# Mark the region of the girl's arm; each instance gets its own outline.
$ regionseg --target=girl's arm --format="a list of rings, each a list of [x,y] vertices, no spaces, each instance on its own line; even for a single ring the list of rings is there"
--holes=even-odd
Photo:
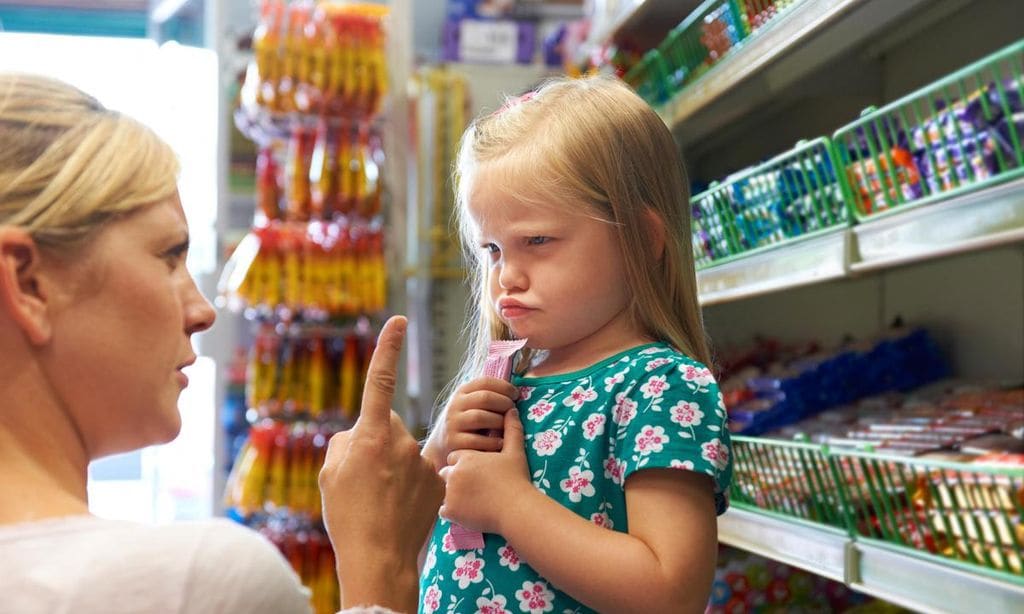
[[[625,484],[629,534],[611,531],[587,521],[537,490],[530,482],[522,442],[522,426],[512,414],[505,422],[506,445],[500,454],[457,452],[447,459],[455,464],[441,472],[447,483],[447,495],[440,514],[470,528],[501,534],[527,563],[558,588],[595,610],[621,612],[704,612],[713,578],[717,548],[717,526],[711,477],[690,471],[669,469],[646,469],[630,475]]]

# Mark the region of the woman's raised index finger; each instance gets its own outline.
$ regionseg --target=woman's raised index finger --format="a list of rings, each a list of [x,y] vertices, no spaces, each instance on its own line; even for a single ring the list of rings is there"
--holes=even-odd
[[[380,425],[385,426],[389,424],[392,401],[396,387],[398,362],[408,320],[403,316],[393,316],[384,325],[380,333],[369,363],[357,425]]]

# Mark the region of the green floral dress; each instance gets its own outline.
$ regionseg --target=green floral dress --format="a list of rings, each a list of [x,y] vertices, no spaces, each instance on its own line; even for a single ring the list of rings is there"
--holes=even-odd
[[[714,479],[716,509],[720,515],[727,506],[725,494],[732,475],[730,441],[726,425],[726,412],[719,389],[709,369],[661,342],[632,348],[581,371],[543,378],[512,377],[521,394],[516,404],[524,426],[526,451],[533,482],[538,489],[588,521],[615,531],[628,532],[624,483],[633,472],[648,468],[673,468],[709,474]],[[420,582],[420,613],[479,612],[486,614],[591,612],[535,572],[500,535],[486,533],[484,549],[456,550],[452,544],[448,522],[439,519],[434,528]]]

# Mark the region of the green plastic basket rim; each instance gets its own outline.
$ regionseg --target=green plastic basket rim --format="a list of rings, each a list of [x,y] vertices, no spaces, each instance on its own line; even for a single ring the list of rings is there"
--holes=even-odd
[[[1010,467],[998,466],[931,459],[925,459],[881,453],[832,447],[828,449],[827,454],[835,458],[856,458],[903,465],[910,465],[921,468],[958,471],[982,475],[1003,476],[1017,478],[1024,478],[1024,467]]]
[[[838,176],[838,171],[835,167],[835,162],[831,139],[826,136],[820,136],[810,140],[801,141],[794,147],[779,154],[768,160],[753,166],[735,175],[731,176],[724,182],[715,182],[715,185],[691,197],[691,201],[696,201],[713,193],[721,190],[741,180],[746,179],[767,167],[777,163],[789,157],[797,155],[818,145],[822,145],[825,149],[833,166],[837,179],[836,183],[840,183]]]
[[[1024,39],[1023,39],[974,62],[945,77],[870,112],[843,126],[833,133],[833,141],[839,141],[841,137],[867,123],[875,120],[879,117],[904,105],[915,101],[935,91],[946,87],[996,62],[1020,52],[1024,52]]]

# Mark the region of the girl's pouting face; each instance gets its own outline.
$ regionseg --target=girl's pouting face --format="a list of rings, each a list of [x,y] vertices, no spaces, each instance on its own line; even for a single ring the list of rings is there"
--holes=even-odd
[[[177,435],[181,425],[176,401],[188,380],[181,370],[195,359],[190,340],[192,334],[209,328],[216,317],[212,307],[199,292],[185,265],[188,243],[188,231],[180,200],[175,196],[111,222],[84,248],[79,258],[64,271],[67,290],[54,312],[53,333],[47,357],[50,379],[81,434],[91,458],[168,441]]]
[[[500,175],[489,181],[487,166],[477,169],[469,194],[468,209],[476,231],[477,247],[488,266],[488,291],[492,306],[517,338],[527,338],[529,347],[549,351],[543,370],[554,372],[582,368],[603,357],[645,341],[628,316],[630,294],[613,224],[595,217],[585,205],[580,204],[576,212],[562,204],[547,206],[524,201],[503,188]]]

